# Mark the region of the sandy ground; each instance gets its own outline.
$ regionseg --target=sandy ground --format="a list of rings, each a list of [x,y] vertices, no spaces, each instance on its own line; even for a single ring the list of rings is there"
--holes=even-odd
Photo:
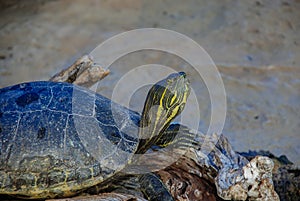
[[[91,51],[102,42],[115,35],[132,29],[152,27],[174,30],[193,39],[206,50],[218,67],[224,81],[227,97],[227,116],[223,132],[238,151],[257,150],[269,150],[278,155],[285,154],[291,160],[300,166],[300,141],[300,33],[300,2],[272,0],[258,1],[205,1],[160,1],[122,0],[100,1],[91,0],[87,1],[76,0],[68,1],[30,1],[16,1],[0,2],[0,87],[31,80],[46,80],[52,75],[70,64],[77,58]],[[176,70],[186,71],[198,98],[201,120],[198,128],[205,133],[208,128],[211,111],[211,103],[203,81],[195,74],[191,66],[177,57],[160,52],[150,51],[143,51],[128,55],[118,60],[110,67],[111,75],[101,82],[98,92],[110,97],[116,84],[124,74],[140,65],[155,63],[172,67]],[[137,91],[132,98],[130,104],[133,109],[141,111],[146,87]],[[150,71],[146,76],[151,77],[155,76],[155,71]],[[188,113],[189,119],[195,119],[196,114]],[[198,103],[189,103],[191,108],[197,107]]]

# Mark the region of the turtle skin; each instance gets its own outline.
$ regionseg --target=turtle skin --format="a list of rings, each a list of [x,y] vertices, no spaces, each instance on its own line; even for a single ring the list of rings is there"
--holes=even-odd
[[[78,86],[66,83],[39,81],[35,82],[24,83],[0,89],[0,194],[12,195],[23,198],[43,198],[66,197],[71,196],[110,177],[125,167],[130,161],[138,146],[138,127],[140,119],[139,114],[115,103],[105,97]]]

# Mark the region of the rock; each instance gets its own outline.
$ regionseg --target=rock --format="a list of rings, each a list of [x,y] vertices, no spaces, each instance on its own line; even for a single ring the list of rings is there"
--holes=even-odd
[[[253,159],[245,166],[241,169],[235,170],[229,170],[225,169],[219,172],[219,174],[216,180],[218,184],[222,184],[221,186],[217,185],[218,192],[221,197],[227,200],[232,200],[230,199],[239,200],[270,200],[274,201],[279,200],[279,198],[274,189],[272,179],[272,170],[274,166],[273,162],[269,157],[258,156]],[[221,188],[225,183],[229,183],[233,181],[235,182],[227,189]]]
[[[272,177],[275,190],[278,194],[280,198],[280,200],[295,200],[299,199],[300,195],[300,169],[296,166],[284,155],[277,157],[273,154],[268,151],[250,151],[246,153],[245,152],[241,153],[240,154],[246,157],[250,160],[254,158],[255,156],[259,155],[266,156],[272,159],[274,164],[274,167],[272,173],[273,177]]]

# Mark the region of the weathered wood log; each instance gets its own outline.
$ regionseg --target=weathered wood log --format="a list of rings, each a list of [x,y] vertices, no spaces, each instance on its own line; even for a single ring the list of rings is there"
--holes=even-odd
[[[189,178],[198,179],[208,182],[212,190],[216,186],[217,194],[214,194],[214,199],[218,200],[217,193],[219,197],[228,200],[279,200],[278,196],[274,190],[272,179],[272,174],[273,164],[272,160],[267,157],[258,156],[250,161],[233,151],[227,139],[222,135],[204,136],[198,133],[196,133],[198,139],[205,139],[199,145],[192,148],[175,163],[165,169],[158,172],[174,197],[178,200],[213,200],[210,193],[211,191],[206,185],[206,189],[199,189],[205,186],[198,186],[188,180]],[[210,150],[212,151],[208,154],[204,154],[203,149]],[[184,186],[184,188],[176,191],[177,186]],[[187,177],[184,173],[187,173],[191,176]]]
[[[73,64],[69,67],[63,70],[52,77],[51,77],[49,81],[60,82],[66,82],[75,84],[86,87],[90,87],[97,82],[105,77],[109,74],[109,71],[94,63],[92,58],[88,55],[85,55],[80,58]]]

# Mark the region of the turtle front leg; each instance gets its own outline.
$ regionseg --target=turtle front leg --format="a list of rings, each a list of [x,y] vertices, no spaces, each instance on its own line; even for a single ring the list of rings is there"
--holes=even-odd
[[[87,193],[93,195],[104,193],[119,193],[127,195],[133,195],[139,198],[143,198],[149,201],[174,201],[173,197],[157,174],[150,172],[143,174],[125,174],[119,173],[113,177],[98,185],[90,188],[85,191]]]
[[[152,173],[148,173],[137,176],[139,179],[140,189],[146,198],[147,199],[150,201],[174,201],[173,197],[172,196],[164,184],[156,174]]]

